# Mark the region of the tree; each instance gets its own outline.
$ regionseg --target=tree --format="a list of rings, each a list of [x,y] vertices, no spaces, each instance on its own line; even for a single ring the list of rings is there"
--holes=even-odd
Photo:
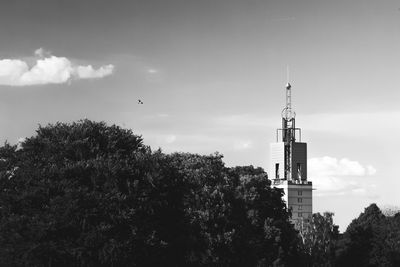
[[[387,217],[386,230],[386,235],[384,243],[385,250],[385,254],[388,259],[388,260],[392,266],[400,266],[400,213],[396,213],[393,217]]]
[[[190,231],[186,236],[198,245],[188,245],[191,249],[188,257],[191,266],[269,266],[277,262],[288,265],[298,259],[299,253],[299,240],[293,227],[290,223],[288,213],[282,199],[282,192],[269,186],[270,182],[267,178],[267,174],[260,168],[249,166],[230,168],[225,167],[220,154],[206,156],[184,153],[175,153],[168,156],[173,165],[186,180],[186,186],[191,190],[185,190],[184,205],[185,215],[190,223]]]
[[[304,244],[304,248],[308,256],[308,266],[334,266],[335,257],[335,253],[336,243],[339,237],[338,226],[333,223],[333,213],[329,212],[325,212],[322,216],[320,213],[314,213],[311,220],[308,224],[302,221],[297,221],[297,228]]]
[[[270,182],[267,178],[266,174],[262,169],[251,166],[231,168],[231,176],[230,180],[236,197],[235,201],[232,206],[233,209],[231,222],[235,225],[236,233],[233,240],[233,255],[231,256],[234,260],[230,266],[287,266],[298,265],[301,257],[300,245],[300,241],[293,226],[289,221],[289,215],[285,204],[282,200],[283,192],[282,190],[270,187]]]
[[[353,220],[346,230],[341,241],[337,252],[338,264],[341,266],[354,266],[354,264],[361,266],[397,266],[399,253],[398,246],[396,247],[394,240],[399,240],[399,236],[395,234],[395,232],[389,219],[384,216],[379,208],[376,204],[372,204],[363,211],[359,217]]]
[[[10,266],[123,266],[131,262],[146,263],[145,254],[153,248],[164,246],[148,223],[152,220],[155,207],[162,206],[163,202],[151,197],[158,172],[157,167],[162,156],[158,153],[151,153],[150,149],[143,145],[141,137],[132,134],[131,130],[124,130],[116,126],[106,126],[105,124],[86,120],[69,124],[59,123],[38,128],[37,135],[24,141],[21,149],[7,145],[1,148],[2,167],[0,175],[2,190],[0,197],[0,243],[2,248],[1,257],[9,261]]]

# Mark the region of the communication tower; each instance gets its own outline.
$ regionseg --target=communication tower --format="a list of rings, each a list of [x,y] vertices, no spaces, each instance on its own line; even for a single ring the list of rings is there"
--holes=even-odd
[[[270,171],[274,170],[272,180],[272,186],[283,189],[285,194],[284,199],[288,208],[292,213],[291,222],[300,221],[307,221],[311,219],[312,213],[312,182],[307,180],[307,143],[301,142],[301,129],[296,127],[295,119],[297,114],[292,110],[291,93],[291,86],[289,82],[285,87],[286,91],[286,107],[281,111],[282,123],[282,128],[277,129],[276,134],[276,142],[271,144],[271,166]]]

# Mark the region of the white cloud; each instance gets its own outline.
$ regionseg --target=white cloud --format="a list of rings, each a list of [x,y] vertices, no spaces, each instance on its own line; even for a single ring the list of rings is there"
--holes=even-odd
[[[341,159],[339,160],[335,158],[326,156],[325,157],[309,159],[309,164],[308,166],[310,173],[313,173],[324,176],[364,176],[367,172],[367,168],[363,166],[357,161],[352,161],[346,158]],[[372,165],[367,167],[369,167],[373,169]]]
[[[364,195],[372,197],[376,197],[376,194],[374,193],[375,185],[360,180],[360,178],[365,178],[376,174],[377,170],[371,165],[364,166],[360,163],[346,158],[339,159],[325,156],[327,157],[315,158],[308,159],[308,167],[309,179],[313,182],[313,186],[317,189],[316,195],[322,196],[325,195],[342,195],[347,194],[360,195]]]
[[[37,56],[42,57],[44,52],[44,49],[42,48],[38,48],[40,49],[35,50],[34,54]]]
[[[73,63],[67,58],[47,55],[48,53],[41,48],[35,51],[35,55],[40,57],[32,67],[29,67],[27,62],[19,59],[4,59],[0,60],[0,85],[19,86],[23,86],[49,84],[58,84],[65,83],[73,79],[82,79],[101,78],[112,74],[114,69],[114,65],[108,65],[95,69],[91,65],[83,66],[77,65]]]
[[[76,67],[77,76],[80,78],[84,79],[93,78],[101,78],[112,74],[114,67],[113,65],[107,65],[103,66],[96,70],[90,65],[86,66],[80,66]]]
[[[34,54],[39,57],[43,57],[42,58],[47,56],[51,56],[51,52],[43,49],[44,48],[40,48],[36,50],[35,50]]]

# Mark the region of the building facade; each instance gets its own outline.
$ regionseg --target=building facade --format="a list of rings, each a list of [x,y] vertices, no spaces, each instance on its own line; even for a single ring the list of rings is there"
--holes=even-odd
[[[291,220],[294,224],[298,221],[306,222],[312,218],[312,182],[307,180],[307,143],[301,142],[301,128],[296,128],[295,121],[296,115],[291,106],[291,85],[288,83],[286,87],[286,106],[282,112],[282,128],[276,130],[276,142],[271,144],[271,157],[270,176],[272,179],[272,186],[283,189],[284,193],[284,200],[288,208],[292,214]]]

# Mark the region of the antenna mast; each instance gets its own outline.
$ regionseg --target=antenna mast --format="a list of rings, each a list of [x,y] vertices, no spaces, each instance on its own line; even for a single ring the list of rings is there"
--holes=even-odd
[[[292,168],[293,170],[292,162],[292,158],[293,144],[296,140],[295,131],[296,133],[295,123],[295,119],[296,113],[292,110],[291,95],[291,87],[290,83],[287,83],[286,87],[286,107],[282,111],[282,142],[284,142],[285,164],[284,168],[285,178],[291,181],[292,177]]]
[[[287,83],[289,83],[289,65],[287,65]]]
[[[293,148],[296,142],[296,132],[301,142],[301,129],[295,127],[295,121],[296,113],[292,110],[291,93],[291,84],[287,83],[286,88],[286,104],[285,108],[281,111],[282,121],[282,128],[277,129],[277,142],[279,142],[280,132],[282,137],[281,141],[284,145],[284,157],[283,170],[282,179],[291,181],[293,179],[298,179],[298,174],[292,172],[296,169],[293,166],[293,164],[298,164],[298,162],[294,163],[293,160]]]

